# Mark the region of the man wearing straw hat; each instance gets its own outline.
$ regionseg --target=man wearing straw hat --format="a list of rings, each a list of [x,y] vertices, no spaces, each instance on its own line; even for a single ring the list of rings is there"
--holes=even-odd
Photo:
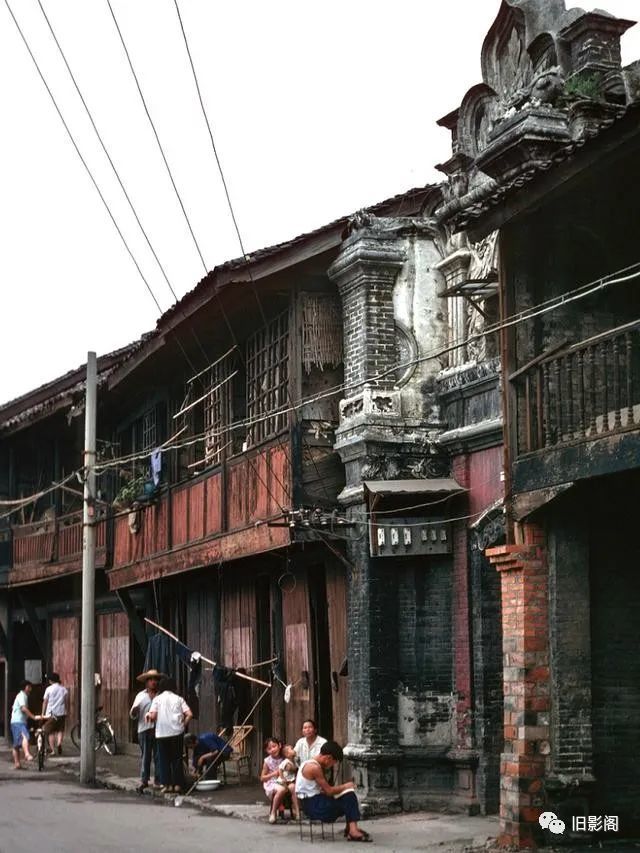
[[[150,709],[152,701],[157,694],[160,679],[166,677],[155,669],[150,669],[138,676],[136,680],[146,686],[136,696],[130,710],[130,718],[138,720],[138,740],[141,751],[141,781],[136,790],[141,794],[149,784],[152,755],[154,762],[154,785],[159,786],[157,748],[155,740],[155,723],[147,720],[147,713]]]

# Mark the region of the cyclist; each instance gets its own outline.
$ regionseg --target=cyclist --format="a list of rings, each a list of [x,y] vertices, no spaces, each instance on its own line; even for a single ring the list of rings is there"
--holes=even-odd
[[[59,674],[54,672],[47,676],[49,684],[44,693],[42,711],[42,717],[49,717],[44,725],[44,731],[49,743],[49,754],[53,754],[56,747],[58,756],[62,754],[62,744],[69,702],[69,692],[67,688],[61,685]]]

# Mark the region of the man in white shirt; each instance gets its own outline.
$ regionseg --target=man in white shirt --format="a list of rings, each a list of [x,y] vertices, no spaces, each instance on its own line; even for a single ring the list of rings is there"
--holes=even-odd
[[[67,688],[61,685],[59,674],[54,672],[47,676],[49,684],[44,693],[42,709],[42,717],[49,717],[44,726],[44,731],[48,738],[50,754],[53,754],[55,745],[58,755],[62,754],[62,744],[66,720],[68,714],[69,692]]]
[[[163,678],[159,685],[159,693],[152,701],[150,709],[145,716],[146,720],[155,723],[155,734],[160,762],[161,781],[166,791],[181,792],[185,786],[184,771],[182,761],[184,749],[184,731],[193,715],[185,700],[177,694],[177,687],[174,678]]]
[[[140,784],[136,790],[141,794],[148,785],[150,778],[151,760],[153,756],[154,762],[154,781],[157,786],[160,782],[159,766],[155,736],[155,726],[153,722],[146,719],[146,715],[150,711],[153,699],[157,696],[159,681],[166,676],[155,669],[151,669],[136,677],[138,682],[144,683],[145,687],[136,696],[130,710],[130,717],[137,720],[138,741],[141,751],[141,779]]]
[[[318,735],[316,722],[312,719],[308,719],[303,722],[302,729],[302,736],[296,743],[294,748],[296,753],[298,766],[301,766],[306,761],[319,755],[322,745],[326,743],[326,739]]]

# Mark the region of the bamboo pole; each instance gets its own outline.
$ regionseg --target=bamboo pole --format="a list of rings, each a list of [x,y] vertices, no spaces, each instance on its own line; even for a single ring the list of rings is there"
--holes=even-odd
[[[176,642],[180,643],[181,645],[185,645],[173,634],[165,628],[146,617],[144,617],[144,621],[148,623],[168,636]],[[238,677],[260,685],[267,688],[271,686],[270,684],[261,680],[239,672],[235,669],[235,675]],[[215,667],[219,664],[201,655],[201,660]]]

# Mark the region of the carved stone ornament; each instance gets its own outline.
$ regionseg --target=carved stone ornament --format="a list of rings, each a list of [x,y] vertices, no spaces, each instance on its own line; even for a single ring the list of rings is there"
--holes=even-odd
[[[361,480],[385,480],[439,478],[447,477],[450,473],[450,460],[448,454],[432,440],[425,440],[418,452],[412,452],[411,455],[398,453],[388,454],[368,454],[364,457],[361,472]]]
[[[348,221],[347,232],[349,236],[361,230],[368,230],[379,236],[390,237],[397,237],[411,235],[425,236],[433,239],[441,236],[439,227],[434,219],[417,217],[378,217],[374,214],[364,209],[355,213]]]
[[[495,357],[446,374],[438,379],[438,394],[441,395],[464,387],[482,380],[495,378],[500,372],[500,357]]]
[[[633,23],[599,10],[587,12],[579,8],[567,9],[565,0],[502,0],[497,16],[484,40],[481,56],[482,81],[469,89],[459,106],[438,122],[451,131],[453,157],[439,168],[447,174],[448,185],[444,192],[446,203],[454,206],[483,185],[487,176],[499,181],[512,179],[530,166],[545,165],[560,145],[580,136],[579,127],[569,135],[567,124],[568,107],[576,94],[585,93],[599,101],[622,104],[628,96],[628,85],[621,66],[620,37]],[[461,165],[465,156],[472,159],[472,164]]]
[[[505,538],[505,518],[502,503],[490,511],[486,516],[482,518],[479,524],[471,529],[470,543],[471,549],[482,552],[486,549],[497,544]]]

